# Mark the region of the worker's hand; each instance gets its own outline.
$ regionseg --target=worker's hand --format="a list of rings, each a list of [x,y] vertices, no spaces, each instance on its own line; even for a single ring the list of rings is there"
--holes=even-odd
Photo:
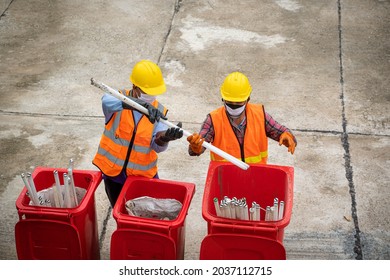
[[[288,148],[288,152],[289,152],[292,154],[294,154],[295,149],[296,145],[294,138],[292,134],[288,132],[285,132],[281,134],[279,141],[279,145],[283,145],[282,144]]]
[[[180,121],[177,125],[177,127],[172,127],[165,131],[165,133],[161,138],[162,141],[167,142],[174,140],[179,139],[183,136],[183,130],[181,129],[182,125],[182,124]]]
[[[140,105],[144,107],[148,110],[148,114],[147,117],[151,123],[155,123],[157,120],[157,123],[160,119],[161,118],[166,120],[167,119],[162,112],[159,111],[159,110],[149,103],[142,100],[136,98],[128,97],[129,98],[134,101]],[[122,101],[122,105],[123,109],[128,109],[133,110],[136,109],[126,103]]]
[[[161,118],[166,120],[167,119],[163,114],[163,113],[156,108],[150,104],[149,105],[148,102],[146,107],[144,106],[148,111],[148,114],[150,115],[147,116],[150,122],[153,123],[157,121],[158,123],[160,119]]]
[[[199,134],[195,133],[193,133],[193,134],[187,137],[187,141],[189,142],[191,150],[198,155],[200,155],[203,151],[202,145],[204,141],[204,137],[203,139]]]

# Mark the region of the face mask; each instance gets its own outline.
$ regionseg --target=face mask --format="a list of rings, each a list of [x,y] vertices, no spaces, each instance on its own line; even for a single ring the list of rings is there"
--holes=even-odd
[[[239,117],[245,109],[246,105],[247,104],[241,105],[240,106],[240,107],[234,109],[230,107],[226,104],[225,103],[225,107],[229,115],[234,118],[235,117]],[[234,107],[236,107],[235,105]]]
[[[137,97],[141,100],[145,101],[149,103],[153,103],[155,101],[156,97],[151,95],[141,93],[139,97]]]

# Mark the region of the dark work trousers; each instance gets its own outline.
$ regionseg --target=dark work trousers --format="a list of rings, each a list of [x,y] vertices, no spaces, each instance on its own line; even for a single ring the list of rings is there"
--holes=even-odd
[[[123,187],[123,184],[112,181],[111,179],[106,177],[105,179],[104,177],[105,190],[108,198],[110,202],[112,208],[113,208],[116,202]]]
[[[105,189],[107,196],[110,202],[112,208],[114,208],[114,206],[119,196],[124,184],[119,183],[114,181],[108,177],[105,177],[104,179]],[[153,178],[157,179],[159,178],[157,173]]]

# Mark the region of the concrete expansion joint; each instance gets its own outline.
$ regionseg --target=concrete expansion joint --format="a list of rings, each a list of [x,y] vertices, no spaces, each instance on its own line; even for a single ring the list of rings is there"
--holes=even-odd
[[[360,238],[360,230],[358,220],[356,200],[356,194],[355,187],[353,179],[353,169],[351,163],[351,157],[350,153],[348,136],[347,127],[347,121],[345,111],[344,81],[343,53],[342,42],[343,42],[342,25],[342,13],[341,0],[337,0],[338,10],[338,21],[339,43],[339,54],[340,88],[340,97],[342,108],[341,116],[342,118],[342,125],[343,131],[341,137],[342,145],[344,149],[344,156],[346,173],[346,177],[348,181],[349,191],[351,198],[351,207],[352,217],[354,222],[355,232],[355,240],[354,251],[356,255],[356,260],[361,260],[363,259],[361,239]]]
[[[160,61],[165,49],[169,35],[170,35],[175,17],[178,12],[179,12],[181,5],[182,0],[176,0],[174,7],[174,11],[172,15],[171,21],[167,32],[164,38],[163,45],[160,52],[159,57],[157,61],[157,64],[160,64]]]
[[[112,211],[112,207],[110,205],[107,210],[104,221],[103,222],[102,230],[100,234],[99,245],[100,249],[102,249],[104,241],[106,236],[107,230],[107,225],[110,219]]]
[[[0,21],[4,15],[5,17],[6,15],[6,13],[13,2],[15,0],[11,0],[6,8],[4,10],[4,7],[2,7],[1,15],[0,16]]]
[[[104,117],[105,116],[89,115],[84,115],[66,114],[62,114],[42,113],[22,112],[13,111],[9,111],[1,110],[0,108],[0,114],[9,115],[16,115],[21,116],[21,115],[25,116],[34,117],[49,117],[53,118],[80,119],[84,119],[88,118],[93,119],[103,119]]]

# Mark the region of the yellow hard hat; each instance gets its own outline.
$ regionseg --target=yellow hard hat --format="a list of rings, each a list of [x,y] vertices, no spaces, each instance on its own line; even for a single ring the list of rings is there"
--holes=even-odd
[[[166,91],[166,85],[165,85],[161,70],[158,65],[148,60],[140,60],[134,67],[130,76],[130,80],[134,85],[138,87],[147,94],[152,95],[160,95]]]
[[[239,72],[233,72],[226,77],[220,89],[221,96],[224,100],[234,102],[241,102],[246,101],[249,97],[251,93],[252,89],[248,79],[245,75]]]

